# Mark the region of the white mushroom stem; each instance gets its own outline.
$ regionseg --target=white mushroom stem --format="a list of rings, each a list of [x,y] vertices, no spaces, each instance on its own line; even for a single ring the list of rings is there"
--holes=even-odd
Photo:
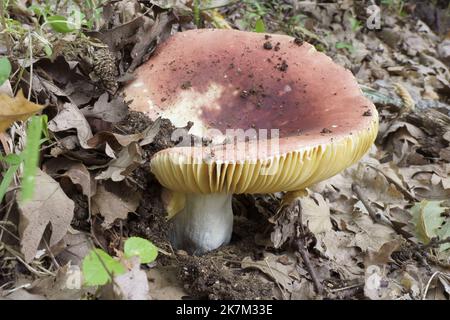
[[[170,232],[170,238],[172,245],[175,249],[182,249],[189,253],[198,255],[213,250],[230,241],[233,227],[232,198],[232,194],[222,193],[214,193],[212,194],[186,194],[186,200],[184,208],[171,220],[172,224]]]

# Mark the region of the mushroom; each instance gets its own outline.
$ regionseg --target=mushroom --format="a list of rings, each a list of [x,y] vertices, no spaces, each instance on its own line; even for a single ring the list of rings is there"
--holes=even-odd
[[[136,77],[125,89],[127,97],[132,99],[131,109],[144,112],[152,119],[159,117],[168,118],[178,128],[192,120],[191,134],[212,139],[212,143],[207,146],[200,144],[174,147],[159,151],[151,159],[151,170],[161,184],[171,191],[171,207],[176,214],[172,219],[170,235],[173,247],[195,254],[202,254],[230,242],[233,224],[232,194],[249,193],[270,193],[284,191],[298,191],[333,176],[359,160],[369,149],[376,137],[378,129],[378,113],[373,104],[365,98],[351,72],[336,64],[326,55],[317,51],[310,44],[288,36],[228,30],[201,29],[178,33],[158,47],[153,57],[136,71]]]

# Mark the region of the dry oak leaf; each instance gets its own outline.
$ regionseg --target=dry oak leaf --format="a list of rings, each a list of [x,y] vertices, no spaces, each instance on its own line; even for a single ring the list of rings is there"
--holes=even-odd
[[[289,292],[293,292],[293,284],[294,280],[300,280],[300,277],[296,269],[296,264],[284,265],[277,260],[281,257],[267,252],[266,251],[264,259],[255,261],[250,257],[245,257],[241,262],[241,267],[244,269],[249,268],[253,269],[257,269],[261,271],[280,285]]]
[[[329,260],[325,262],[329,268],[340,275],[342,279],[355,279],[360,277],[363,271],[358,264],[360,260],[360,255],[359,250],[350,244],[353,237],[351,233],[347,232],[330,230],[330,231],[316,235],[317,242],[315,247],[322,255]]]
[[[353,221],[357,227],[352,226],[348,226],[350,230],[356,233],[351,242],[350,245],[358,247],[364,252],[369,249],[375,251],[379,251],[384,244],[398,238],[398,235],[389,227],[378,223],[374,223],[370,217],[366,214],[361,213],[353,213]]]
[[[35,188],[33,199],[23,203],[19,202],[20,218],[19,228],[21,236],[21,250],[24,256],[26,262],[30,262],[35,256],[45,230],[49,223],[51,226],[51,234],[49,244],[50,248],[62,239],[66,234],[72,220],[74,213],[74,203],[63,191],[58,183],[48,175],[38,168],[35,179],[37,188]]]
[[[126,103],[120,97],[114,98],[108,101],[109,93],[105,93],[99,97],[92,107],[87,107],[80,110],[87,117],[91,117],[101,119],[108,122],[115,123],[124,120],[127,116],[128,107]]]
[[[62,110],[48,123],[48,127],[50,131],[54,132],[58,132],[67,130],[72,129],[76,129],[80,145],[86,149],[92,148],[86,143],[93,135],[89,124],[85,117],[78,108],[78,107],[74,105],[69,103],[65,103]]]
[[[2,132],[9,128],[12,123],[19,120],[24,121],[37,112],[43,109],[45,107],[31,102],[26,99],[20,90],[15,97],[11,97],[8,95],[0,92],[0,132]]]
[[[332,226],[330,218],[330,209],[327,203],[322,196],[318,193],[314,193],[308,197],[304,197],[300,198],[301,208],[303,217],[303,221],[306,222],[309,229],[312,233],[316,234],[326,232],[331,230]]]
[[[140,202],[141,194],[128,187],[123,183],[119,183],[110,181],[106,181],[103,183],[98,185],[96,194],[92,199],[92,214],[101,214],[104,218],[103,227],[107,228],[117,219],[126,219],[128,214],[136,210]]]

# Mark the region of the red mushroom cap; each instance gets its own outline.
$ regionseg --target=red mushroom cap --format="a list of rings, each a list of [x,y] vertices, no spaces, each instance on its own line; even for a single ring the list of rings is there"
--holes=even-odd
[[[234,129],[248,130],[253,129],[279,129],[278,147],[270,147],[275,138],[268,137],[269,147],[247,150],[266,139],[256,136],[246,141],[202,147],[177,147],[161,151],[152,158],[152,170],[163,185],[173,190],[185,192],[267,192],[296,190],[332,176],[358,160],[367,152],[376,137],[378,125],[378,114],[373,104],[364,96],[351,72],[336,64],[326,55],[316,51],[312,45],[284,35],[270,35],[232,30],[214,30],[204,29],[177,33],[158,48],[154,56],[136,71],[136,78],[126,89],[127,97],[134,99],[130,108],[147,113],[153,120],[159,116],[170,119],[176,126],[184,126],[189,120],[194,122],[192,134],[207,135],[206,129],[217,129],[225,135],[227,130]],[[271,167],[270,174],[260,174],[261,169]]]

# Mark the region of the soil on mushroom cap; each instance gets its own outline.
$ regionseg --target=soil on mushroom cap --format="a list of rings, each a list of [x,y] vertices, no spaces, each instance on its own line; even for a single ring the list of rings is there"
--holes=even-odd
[[[239,264],[246,255],[258,260],[262,254],[262,250],[255,246],[255,234],[260,233],[267,227],[267,223],[262,219],[248,219],[244,217],[235,217],[235,229],[231,243],[226,246],[200,257],[190,256],[182,252],[173,253],[170,257],[161,253],[157,262],[163,267],[176,267],[177,275],[187,293],[193,298],[198,299],[272,299],[277,293],[277,289],[273,282],[265,279],[260,272],[253,270],[243,270]],[[161,199],[162,187],[150,172],[149,167],[149,160],[153,154],[163,149],[173,146],[173,142],[169,139],[174,129],[170,121],[163,120],[160,132],[152,143],[143,148],[146,161],[141,167],[134,171],[132,178],[140,185],[145,187],[143,197],[135,215],[130,215],[124,226],[128,236],[140,236],[151,240],[159,247],[168,252],[172,252],[168,238],[168,224],[165,211]],[[130,134],[142,131],[152,123],[143,113],[131,112],[128,118],[119,126],[120,132]]]

